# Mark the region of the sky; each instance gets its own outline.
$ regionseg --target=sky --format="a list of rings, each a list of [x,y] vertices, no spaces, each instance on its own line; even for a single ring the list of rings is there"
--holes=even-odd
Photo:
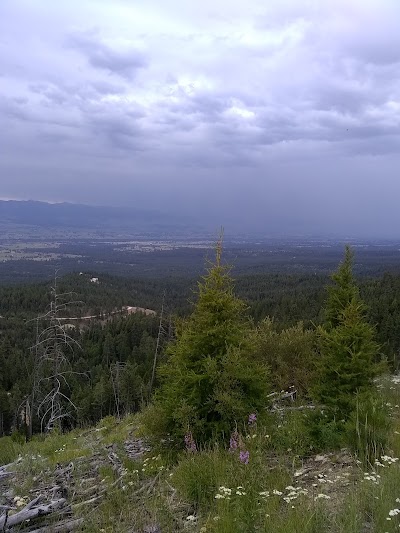
[[[400,0],[206,0],[0,0],[0,197],[123,206],[187,215],[212,224],[270,234],[325,234],[400,237]]]

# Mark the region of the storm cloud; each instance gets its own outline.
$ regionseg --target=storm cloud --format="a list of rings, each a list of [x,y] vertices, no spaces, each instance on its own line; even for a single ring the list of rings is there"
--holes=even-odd
[[[397,236],[400,219],[397,203],[400,187],[397,171],[400,161],[400,3],[396,0],[261,1],[257,0],[182,2],[178,0],[151,0],[139,3],[123,0],[72,0],[68,2],[4,0],[0,3],[0,196],[146,207],[191,214],[235,227],[275,232],[337,233]]]

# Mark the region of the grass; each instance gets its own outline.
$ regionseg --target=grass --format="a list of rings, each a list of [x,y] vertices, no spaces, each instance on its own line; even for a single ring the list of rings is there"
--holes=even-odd
[[[120,421],[112,417],[103,420],[94,428],[35,438],[25,445],[9,437],[0,438],[0,465],[22,457],[16,468],[20,476],[13,493],[26,498],[37,483],[46,481],[57,464],[65,465],[72,461],[75,465],[74,478],[82,484],[85,477],[95,476],[99,487],[108,487],[105,495],[96,507],[76,507],[75,515],[85,517],[84,531],[91,532],[141,530],[157,525],[165,532],[190,531],[198,533],[274,532],[279,533],[359,533],[366,530],[378,533],[399,531],[400,519],[400,479],[400,419],[400,383],[394,383],[389,376],[377,382],[379,410],[383,405],[390,415],[389,428],[381,424],[379,415],[372,431],[368,432],[359,427],[356,439],[360,447],[358,464],[354,456],[346,471],[342,469],[343,452],[329,455],[329,462],[319,464],[311,455],[309,439],[304,429],[304,415],[293,413],[277,420],[273,427],[252,426],[240,443],[249,453],[249,464],[241,463],[238,450],[232,452],[215,445],[195,453],[183,452],[176,459],[153,451],[134,461],[125,454],[124,442],[136,435],[141,416],[129,416]],[[123,476],[120,480],[107,459],[108,444],[113,444],[123,466]],[[361,417],[365,428],[370,429],[371,411]],[[306,475],[298,475],[298,471],[306,471],[310,466],[316,471]],[[95,471],[91,462],[94,456],[100,457]],[[384,454],[378,450],[384,436],[385,443]],[[375,463],[376,457],[381,465]]]

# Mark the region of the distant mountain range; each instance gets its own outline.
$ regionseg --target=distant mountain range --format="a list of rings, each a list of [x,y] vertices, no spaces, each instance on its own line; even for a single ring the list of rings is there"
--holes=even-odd
[[[135,233],[142,232],[158,232],[187,230],[192,227],[195,231],[199,227],[186,217],[163,214],[155,211],[147,211],[124,207],[92,206],[82,204],[60,203],[52,203],[33,201],[0,200],[0,222],[1,226],[18,225],[47,229],[96,230],[116,232],[122,231]]]

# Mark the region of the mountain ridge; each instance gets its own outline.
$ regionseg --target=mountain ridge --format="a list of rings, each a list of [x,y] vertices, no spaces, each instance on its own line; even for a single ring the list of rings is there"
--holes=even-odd
[[[64,202],[58,203],[51,203],[33,200],[0,200],[0,223],[27,226],[33,226],[41,228],[49,228],[112,229],[116,230],[129,229],[134,225],[135,230],[153,230],[161,227],[165,228],[176,229],[186,228],[190,225],[196,226],[189,217],[162,213],[158,211],[152,211],[135,208],[108,206],[97,206]]]

